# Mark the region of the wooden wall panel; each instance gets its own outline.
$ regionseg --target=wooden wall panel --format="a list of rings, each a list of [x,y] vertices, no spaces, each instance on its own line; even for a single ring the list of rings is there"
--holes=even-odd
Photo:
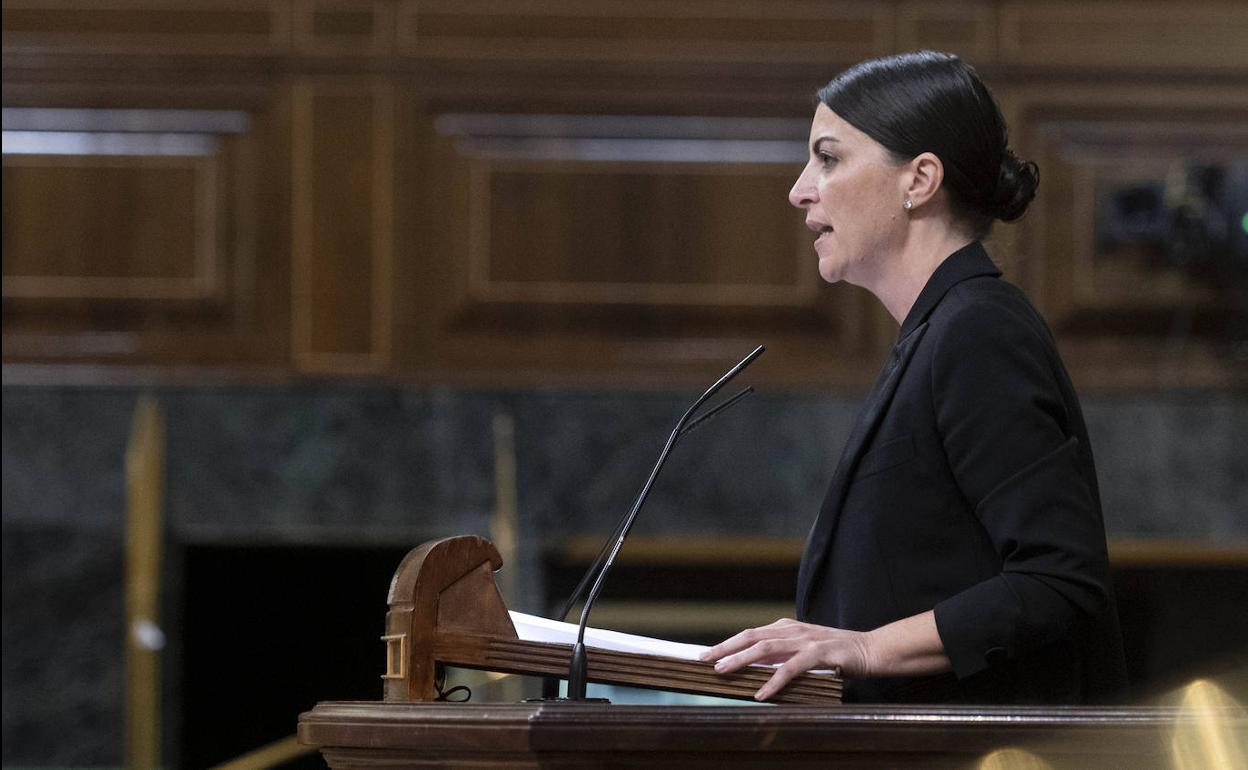
[[[955,51],[969,60],[981,64],[988,64],[997,60],[997,15],[993,4],[984,2],[949,2],[933,3],[920,1],[901,3],[896,13],[896,48],[902,50],[922,50]]]
[[[1244,377],[1214,332],[1236,305],[1225,286],[1157,272],[1126,252],[1104,253],[1087,218],[1114,188],[1156,177],[1195,146],[1219,148],[1226,163],[1243,157],[1236,129],[1248,83],[1248,7],[1232,0],[1196,0],[1181,7],[1149,0],[979,0],[867,2],[860,0],[532,0],[226,0],[13,0],[3,8],[4,106],[90,111],[95,124],[37,126],[38,140],[87,142],[79,153],[5,152],[5,381],[23,366],[50,363],[216,367],[224,376],[359,375],[427,382],[692,384],[704,360],[728,361],[762,341],[770,344],[768,375],[785,385],[862,387],[871,381],[896,326],[864,291],[818,281],[810,239],[783,197],[801,161],[813,90],[843,66],[868,56],[922,47],[952,50],[978,66],[1002,101],[1022,154],[1042,163],[1041,195],[1023,224],[998,228],[991,242],[1009,277],[1024,283],[1054,321],[1082,383],[1108,386],[1231,385]],[[182,113],[244,115],[244,130],[181,126]],[[130,110],[148,123],[106,130],[99,115]],[[201,144],[197,151],[170,152],[179,143]]]
[[[473,235],[469,266],[472,297],[486,301],[670,304],[770,304],[800,306],[814,301],[818,289],[792,219],[776,202],[784,200],[791,169],[735,169],[668,168],[631,163],[615,170],[595,164],[559,164],[553,169],[525,163],[474,165],[469,227]]]
[[[225,243],[220,225],[225,202],[220,181],[229,176],[227,149],[231,135],[247,131],[246,114],[233,112],[62,110],[5,109],[4,154],[4,296],[35,301],[101,299],[128,301],[205,301],[222,299]]]
[[[678,3],[661,0],[611,0],[607,2],[581,2],[577,0],[544,0],[520,4],[483,0],[407,0],[400,5],[398,28],[400,50],[410,55],[430,58],[465,59],[536,58],[544,60],[604,61],[810,61],[828,57],[856,59],[880,54],[893,43],[892,15],[887,5],[867,2],[826,3],[815,0],[784,0],[736,2],[721,0],[688,0]]]
[[[390,313],[391,195],[393,110],[391,93],[385,82],[373,81],[306,81],[295,85],[293,151],[294,350],[297,365],[305,371],[322,372],[380,371],[388,359]]]
[[[285,220],[281,202],[270,195],[284,175],[268,164],[285,156],[273,143],[279,99],[270,91],[210,107],[190,90],[133,92],[110,99],[107,107],[85,106],[98,98],[76,86],[53,84],[11,96],[4,110],[4,344],[6,361],[228,366],[276,364],[284,354],[288,307],[269,301],[285,283],[285,248],[269,229]],[[69,107],[30,106],[38,101],[78,105]]]
[[[217,189],[214,164],[202,159],[127,159],[30,155],[4,158],[4,187],[7,199],[33,204],[20,207],[10,202],[4,217],[4,297],[46,298],[103,298],[137,300],[208,299],[217,291],[220,260],[215,222]]]
[[[390,0],[315,0],[294,5],[293,30],[293,49],[300,53],[329,56],[340,55],[378,55],[393,54],[396,42],[396,3]]]
[[[3,4],[3,43],[7,52],[31,52],[82,51],[144,54],[253,55],[287,50],[290,39],[289,3],[273,0],[226,0],[170,3],[157,0],[13,0]]]
[[[1202,68],[1241,72],[1248,68],[1248,7],[1239,2],[1215,3],[1186,3],[1142,2],[1127,4],[1102,0],[1082,3],[1017,1],[1000,4],[1000,56],[1004,63],[1059,68],[1131,67],[1156,70],[1167,68]]]
[[[1191,169],[1210,166],[1227,172],[1235,165],[1248,170],[1248,90],[1216,88],[1171,90],[1086,87],[1079,89],[1033,89],[1022,94],[1020,143],[1044,171],[1034,211],[1027,219],[1017,267],[1021,278],[1064,343],[1083,383],[1092,385],[1129,384],[1144,387],[1182,383],[1193,386],[1226,386],[1236,381],[1234,362],[1220,357],[1226,331],[1234,316],[1248,311],[1242,287],[1226,257],[1203,253],[1189,260],[1164,253],[1146,244],[1107,236],[1106,219],[1128,189],[1157,191],[1171,208],[1194,193],[1187,178]]]
[[[463,373],[504,368],[514,380],[539,371],[542,378],[567,379],[568,371],[595,361],[608,364],[598,376],[620,375],[631,360],[650,376],[668,377],[703,366],[701,358],[729,359],[761,343],[772,343],[769,367],[778,380],[809,372],[856,384],[864,375],[861,358],[877,354],[884,343],[862,293],[848,287],[827,287],[818,279],[810,234],[786,198],[804,159],[805,120],[494,114],[429,115],[437,154],[424,187],[434,192],[422,232],[413,236],[444,266],[438,273],[422,273],[398,284],[397,293],[422,309],[434,333],[400,354],[414,366],[435,362]]]

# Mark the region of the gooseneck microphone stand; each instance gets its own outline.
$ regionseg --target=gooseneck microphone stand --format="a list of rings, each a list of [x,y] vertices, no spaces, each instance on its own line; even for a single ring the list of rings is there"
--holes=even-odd
[[[725,409],[750,392],[747,388],[691,423],[692,415],[725,385],[764,352],[765,348],[760,345],[706,390],[682,416],[671,433],[658,459],[635,502],[614,533],[614,540],[609,540],[569,600],[561,617],[565,616],[577,599],[601,560],[601,564],[581,611],[576,642],[573,647],[569,669],[567,700],[584,701],[587,685],[587,657],[584,638],[590,612],[607,576],[655,481],[679,437],[699,423]],[[605,552],[606,559],[600,559]]]
[[[627,520],[627,516],[622,518],[605,541],[558,614],[554,616],[555,620],[564,621],[575,605],[582,601],[590,584],[601,568],[613,544],[620,535]],[[682,438],[696,428],[738,402],[741,399],[753,392],[753,387],[746,387],[706,412],[690,421],[680,432],[678,438]],[[559,677],[549,676],[543,679],[542,697],[530,700],[549,701],[562,700],[559,696]],[[760,347],[752,356],[763,351]]]

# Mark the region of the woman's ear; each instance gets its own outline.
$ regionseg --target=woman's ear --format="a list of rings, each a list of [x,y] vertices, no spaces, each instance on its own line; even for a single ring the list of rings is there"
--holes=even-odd
[[[930,152],[924,152],[911,159],[908,164],[908,172],[903,182],[906,186],[904,193],[905,199],[910,201],[913,208],[918,208],[931,199],[940,188],[943,181],[943,165],[940,159],[934,154]]]

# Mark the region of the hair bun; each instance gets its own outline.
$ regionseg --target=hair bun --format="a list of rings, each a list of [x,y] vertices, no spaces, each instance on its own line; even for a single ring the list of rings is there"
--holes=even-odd
[[[1039,170],[1034,162],[1021,160],[1011,150],[1006,149],[1001,164],[992,209],[989,213],[995,218],[1006,222],[1016,220],[1024,214],[1035,195],[1039,180]]]

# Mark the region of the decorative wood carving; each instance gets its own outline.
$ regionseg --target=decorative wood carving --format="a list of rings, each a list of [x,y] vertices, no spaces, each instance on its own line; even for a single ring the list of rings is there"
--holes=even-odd
[[[481,635],[515,639],[516,633],[493,579],[493,572],[502,567],[502,560],[494,546],[480,537],[456,537],[427,542],[409,552],[396,570],[387,598],[390,608],[386,616],[386,637],[390,640],[407,639],[402,645],[408,655],[404,677],[386,677],[384,695],[387,700],[434,700],[434,680],[435,649],[444,631],[474,630]]]

